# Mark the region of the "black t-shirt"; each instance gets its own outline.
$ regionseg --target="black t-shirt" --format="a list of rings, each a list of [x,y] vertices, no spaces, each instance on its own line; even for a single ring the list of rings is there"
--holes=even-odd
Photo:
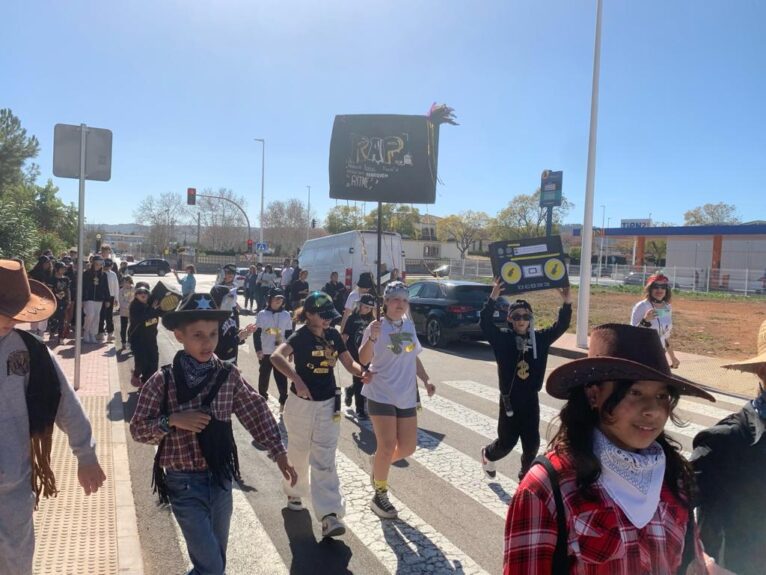
[[[216,356],[223,361],[232,361],[236,363],[238,355],[240,321],[238,309],[235,308],[232,312],[231,316],[219,326],[219,339],[215,351]]]
[[[290,294],[293,301],[298,301],[303,299],[307,297],[309,288],[308,282],[299,280],[295,280],[291,285],[290,290]]]
[[[322,401],[334,398],[336,385],[334,367],[340,354],[348,350],[336,328],[325,329],[324,337],[316,336],[304,325],[289,337],[287,343],[293,348],[295,370],[309,389],[314,401]],[[291,383],[291,392],[296,393],[295,386]]]
[[[345,325],[343,334],[348,336],[346,343],[347,348],[352,357],[359,362],[359,349],[361,345],[364,331],[373,318],[371,314],[366,317],[360,315],[358,311],[354,311],[349,317]]]

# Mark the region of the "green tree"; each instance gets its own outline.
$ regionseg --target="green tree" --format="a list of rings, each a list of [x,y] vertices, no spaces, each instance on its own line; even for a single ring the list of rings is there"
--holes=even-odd
[[[491,236],[497,240],[504,240],[543,236],[545,235],[547,208],[540,208],[540,188],[530,195],[517,195],[510,201],[506,207],[499,212],[490,225]],[[555,233],[563,220],[574,205],[564,197],[561,206],[553,209],[553,233]]]
[[[363,229],[365,221],[363,217],[361,209],[356,206],[338,205],[329,210],[325,222],[325,228],[329,234],[335,234],[354,230]]]
[[[0,201],[0,257],[7,259],[19,257],[28,263],[34,259],[39,249],[39,237],[36,225],[28,210],[20,209],[10,203]]]
[[[717,204],[709,203],[695,208],[684,213],[684,225],[689,226],[712,225],[717,224],[736,224],[741,222],[736,213],[736,208],[734,205],[721,202]]]
[[[451,215],[440,219],[437,223],[437,236],[440,241],[455,241],[457,249],[460,251],[461,259],[465,258],[465,254],[475,241],[481,238],[490,220],[489,216],[483,212],[476,212],[468,210],[456,215]]]
[[[383,208],[381,213],[382,225],[383,231],[390,231],[397,232],[404,237],[408,237],[413,238],[417,236],[417,225],[420,221],[420,213],[418,209],[406,204],[402,204],[382,203]],[[378,210],[375,208],[365,217],[364,224],[367,229],[377,229]]]
[[[31,164],[24,171],[25,163],[37,156],[39,149],[38,140],[33,136],[28,136],[19,119],[8,109],[0,109],[0,198],[2,198],[10,187],[29,183],[30,179],[34,180],[38,172],[37,166]]]

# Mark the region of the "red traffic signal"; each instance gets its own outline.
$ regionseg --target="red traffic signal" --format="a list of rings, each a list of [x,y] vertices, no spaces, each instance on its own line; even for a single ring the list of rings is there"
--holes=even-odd
[[[248,239],[247,242],[247,247],[249,251],[252,251],[253,244],[253,240],[252,239]]]
[[[188,188],[187,191],[187,205],[196,205],[196,189],[194,188]]]

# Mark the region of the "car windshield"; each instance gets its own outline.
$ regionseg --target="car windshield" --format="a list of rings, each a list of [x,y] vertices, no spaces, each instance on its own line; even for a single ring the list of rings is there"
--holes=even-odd
[[[488,285],[466,285],[462,286],[455,286],[452,292],[454,298],[463,303],[475,305],[481,305],[487,300],[492,288]]]

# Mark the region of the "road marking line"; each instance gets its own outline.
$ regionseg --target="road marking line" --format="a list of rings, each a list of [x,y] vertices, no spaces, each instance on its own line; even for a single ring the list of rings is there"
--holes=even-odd
[[[408,508],[389,491],[389,498],[399,511],[397,520],[382,520],[370,510],[369,505],[373,495],[368,472],[361,468],[339,449],[336,453],[336,464],[346,507],[345,524],[382,564],[388,572],[398,575],[419,575],[423,573],[454,573],[481,575],[487,572],[443,535]],[[278,418],[278,403],[270,397],[269,406],[274,416]],[[289,442],[289,436],[285,433],[285,437]]]

